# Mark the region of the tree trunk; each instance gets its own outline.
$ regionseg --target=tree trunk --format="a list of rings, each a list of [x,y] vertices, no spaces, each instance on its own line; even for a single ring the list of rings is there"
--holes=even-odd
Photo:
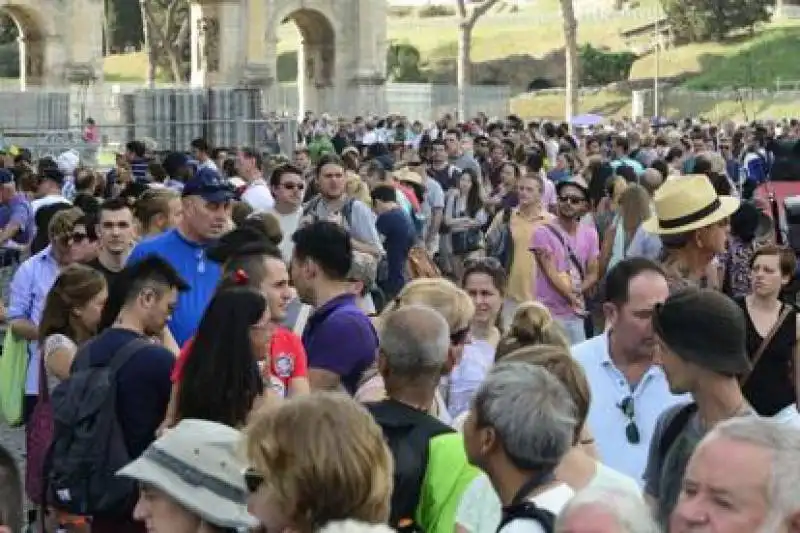
[[[467,120],[466,114],[467,96],[467,92],[471,83],[471,61],[470,56],[472,33],[473,26],[466,21],[459,24],[459,28],[457,62],[457,117],[459,121],[463,121]]]
[[[180,48],[169,46],[166,51],[167,57],[169,62],[172,79],[173,82],[178,83],[184,81],[184,76],[181,64],[181,52]]]
[[[573,116],[578,113],[578,96],[579,83],[578,79],[579,73],[577,35],[577,22],[574,11],[573,0],[561,0],[561,8],[563,20],[566,57],[566,63],[565,67],[566,73],[565,116],[567,124],[571,124]]]
[[[152,88],[155,84],[157,59],[156,48],[153,42],[151,29],[147,12],[147,0],[140,0],[140,6],[142,17],[144,44],[144,50],[147,56],[146,82],[148,86]]]

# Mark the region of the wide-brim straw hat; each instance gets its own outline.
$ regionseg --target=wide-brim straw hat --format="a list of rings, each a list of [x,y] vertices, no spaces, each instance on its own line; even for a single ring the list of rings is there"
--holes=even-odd
[[[258,521],[248,513],[246,504],[247,492],[243,478],[244,464],[238,459],[237,451],[242,439],[242,433],[225,425],[201,420],[185,419],[157,440],[137,459],[120,470],[117,475],[133,479],[159,489],[186,509],[208,523],[223,529],[252,529],[258,527]]]
[[[412,171],[406,167],[402,167],[392,172],[395,179],[401,182],[406,183],[416,184],[422,186],[423,184],[422,177],[419,173]]]
[[[684,233],[713,225],[732,215],[740,205],[739,199],[731,196],[719,196],[706,175],[688,175],[684,177],[666,181],[656,192],[654,196],[655,214],[643,223],[643,228],[650,233],[667,235]]]

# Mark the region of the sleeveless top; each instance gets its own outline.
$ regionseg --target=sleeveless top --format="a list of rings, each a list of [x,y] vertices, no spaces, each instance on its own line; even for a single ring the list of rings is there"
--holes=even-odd
[[[793,379],[793,355],[797,335],[796,326],[797,312],[792,310],[776,333],[759,360],[742,389],[744,396],[759,415],[770,417],[795,402],[795,393]],[[763,339],[756,329],[747,309],[744,298],[737,298],[737,302],[743,310],[746,318],[748,355],[752,360],[762,343]]]

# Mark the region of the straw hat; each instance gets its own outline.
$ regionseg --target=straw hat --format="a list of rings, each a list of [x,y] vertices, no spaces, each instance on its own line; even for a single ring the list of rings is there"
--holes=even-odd
[[[236,451],[242,439],[241,432],[225,425],[201,420],[185,419],[149,446],[140,457],[120,470],[117,475],[133,479],[154,486],[165,493],[185,508],[210,524],[225,529],[251,529],[258,526],[258,521],[247,513],[246,502],[247,493],[242,472],[245,465],[238,461]]]
[[[415,184],[422,186],[423,185],[422,176],[418,173],[410,170],[406,167],[402,167],[398,169],[391,172],[396,180],[401,182]]]
[[[666,181],[654,194],[655,215],[643,223],[643,228],[650,233],[666,235],[683,233],[706,227],[716,223],[730,216],[738,209],[740,202],[737,198],[729,196],[718,196],[709,179],[704,175],[689,175],[679,179]]]

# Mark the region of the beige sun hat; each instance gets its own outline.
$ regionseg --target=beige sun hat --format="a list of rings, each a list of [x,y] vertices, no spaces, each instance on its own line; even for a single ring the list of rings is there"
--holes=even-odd
[[[718,222],[730,216],[739,208],[740,200],[731,196],[718,196],[712,184],[705,175],[688,175],[680,179],[666,181],[654,194],[655,215],[643,223],[643,228],[650,233],[666,235],[683,233],[706,227]]]
[[[117,474],[153,486],[166,494],[188,510],[210,524],[225,529],[252,529],[259,525],[257,520],[248,513],[246,505],[247,491],[243,478],[244,464],[238,459],[237,451],[242,439],[242,432],[225,425],[203,420],[185,419],[150,445],[140,457],[120,470]]]

